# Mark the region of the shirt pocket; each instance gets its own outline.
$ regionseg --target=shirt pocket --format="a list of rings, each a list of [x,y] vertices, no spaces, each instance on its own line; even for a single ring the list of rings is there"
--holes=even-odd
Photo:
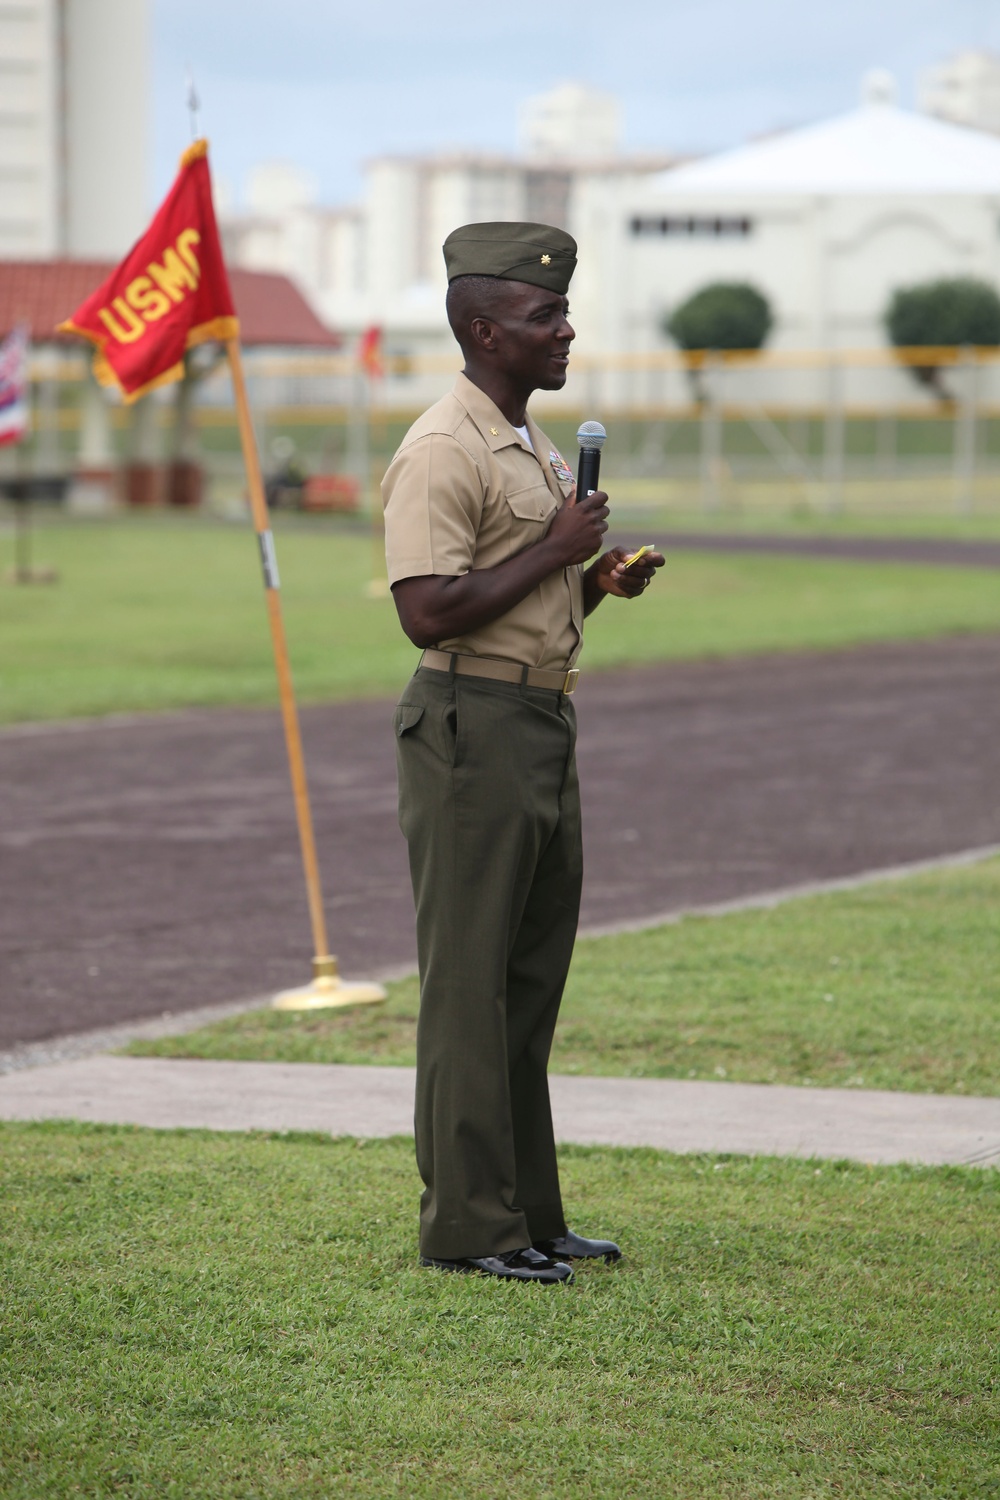
[[[542,480],[529,486],[505,492],[506,503],[517,523],[533,523],[540,525],[546,522],[557,508],[557,503],[546,483]]]

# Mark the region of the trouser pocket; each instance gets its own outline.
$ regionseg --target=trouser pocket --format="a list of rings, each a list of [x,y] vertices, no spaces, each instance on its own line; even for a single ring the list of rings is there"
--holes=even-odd
[[[397,706],[394,715],[394,728],[396,736],[399,739],[417,726],[424,714],[424,706],[402,703]]]

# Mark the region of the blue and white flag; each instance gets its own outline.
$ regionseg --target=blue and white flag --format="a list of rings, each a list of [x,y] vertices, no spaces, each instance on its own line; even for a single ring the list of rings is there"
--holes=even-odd
[[[0,445],[19,441],[25,436],[28,426],[28,355],[29,339],[27,326],[18,326],[0,345]]]

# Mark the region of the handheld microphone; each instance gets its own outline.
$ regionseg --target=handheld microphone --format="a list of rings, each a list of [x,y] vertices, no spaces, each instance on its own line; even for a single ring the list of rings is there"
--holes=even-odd
[[[580,449],[577,488],[577,499],[588,496],[598,490],[601,455],[601,450],[606,440],[606,430],[602,424],[596,421],[584,421],[578,429],[577,438]]]

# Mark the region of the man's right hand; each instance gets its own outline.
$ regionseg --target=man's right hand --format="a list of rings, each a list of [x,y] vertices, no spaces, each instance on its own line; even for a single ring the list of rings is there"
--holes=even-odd
[[[545,539],[559,553],[559,566],[570,566],[586,562],[600,550],[607,529],[608,497],[605,492],[596,491],[579,500],[571,497],[565,501],[555,515]]]

